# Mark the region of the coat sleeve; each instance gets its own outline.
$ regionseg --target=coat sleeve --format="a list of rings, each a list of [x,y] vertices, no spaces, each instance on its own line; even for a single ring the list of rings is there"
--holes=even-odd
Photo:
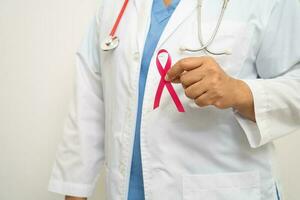
[[[254,99],[254,103],[256,123],[244,118],[237,113],[235,115],[239,123],[243,129],[247,137],[251,147],[255,148],[261,146],[278,138],[294,132],[300,132],[300,41],[300,2],[297,0],[279,0],[273,10],[268,21],[257,57],[256,62],[256,66],[259,78],[252,80],[244,80],[250,88]]]
[[[104,162],[104,105],[102,87],[102,80],[99,63],[98,36],[98,23],[97,16],[93,21],[76,55],[76,84],[75,95],[72,101],[69,113],[66,119],[64,129],[63,139],[58,148],[56,158],[48,186],[48,190],[54,192],[67,195],[82,197],[87,197],[92,194],[99,175],[99,172]]]

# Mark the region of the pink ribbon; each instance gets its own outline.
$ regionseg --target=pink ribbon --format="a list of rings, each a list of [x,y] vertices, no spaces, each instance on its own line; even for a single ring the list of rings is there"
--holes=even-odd
[[[158,53],[156,59],[156,65],[161,77],[156,93],[154,103],[153,109],[155,109],[159,106],[162,93],[165,86],[168,90],[179,112],[185,112],[184,108],[173,87],[171,83],[170,82],[165,80],[165,78],[166,74],[171,67],[172,61],[171,62],[171,57],[167,50],[163,49],[161,49]],[[163,53],[167,53],[168,57],[164,69],[159,59],[160,54],[162,54]]]

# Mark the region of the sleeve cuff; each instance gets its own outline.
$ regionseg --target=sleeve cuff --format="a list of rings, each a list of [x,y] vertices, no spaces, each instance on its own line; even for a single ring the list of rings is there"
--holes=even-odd
[[[236,118],[239,124],[245,133],[249,143],[252,148],[256,148],[261,146],[269,142],[271,139],[269,132],[269,128],[268,119],[266,116],[266,114],[270,107],[269,103],[268,96],[262,85],[263,80],[259,80],[257,79],[255,80],[243,80],[249,87],[252,93],[254,101],[254,108],[255,112],[256,122],[254,122],[243,117],[236,111],[234,111],[235,118]]]
[[[79,197],[90,197],[93,193],[94,189],[94,185],[89,185],[70,183],[61,181],[51,180],[50,181],[48,186],[48,190],[51,192],[57,193],[59,194],[72,196]]]

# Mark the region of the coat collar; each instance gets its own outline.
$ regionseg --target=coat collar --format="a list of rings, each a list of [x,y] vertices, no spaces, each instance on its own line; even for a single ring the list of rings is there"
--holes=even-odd
[[[157,45],[157,48],[160,48],[164,43],[176,30],[191,14],[193,10],[197,8],[197,1],[195,0],[181,0],[173,14],[170,19]],[[138,18],[138,26],[137,31],[138,33],[137,40],[139,51],[142,52],[143,50],[144,43],[147,35],[147,32],[149,28],[151,16],[152,4],[153,0],[134,0],[135,7],[139,17]]]

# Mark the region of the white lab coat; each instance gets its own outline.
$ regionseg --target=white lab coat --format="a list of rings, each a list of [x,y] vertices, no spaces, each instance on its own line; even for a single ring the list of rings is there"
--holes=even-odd
[[[179,48],[183,46],[192,48],[200,45],[197,36],[197,0],[181,0],[161,37],[150,66],[145,92],[141,126],[141,149],[146,200],[276,200],[276,189],[275,185],[278,181],[273,153],[274,147],[272,141],[287,134],[299,131],[300,123],[300,6],[298,0],[230,0],[219,32],[210,48],[214,51],[230,50],[231,55],[213,56],[228,75],[244,80],[249,86],[253,94],[255,107],[256,123],[242,117],[232,109],[221,110],[211,106],[203,108],[197,107],[192,100],[187,98],[181,85],[173,85],[185,108],[185,113],[178,112],[167,90],[163,92],[160,107],[153,110],[154,95],[161,77],[155,65],[155,56],[158,50],[163,48],[169,50],[174,64],[179,59],[191,56],[203,56],[204,52],[192,53],[180,52]],[[149,25],[152,0],[133,0],[129,2],[128,7],[117,31],[121,43],[116,50],[108,52],[101,51],[99,42],[109,33],[124,0],[103,0],[99,10],[77,54],[77,90],[66,124],[62,143],[59,147],[48,190],[75,196],[90,196],[94,190],[100,169],[104,166],[106,173],[106,193],[108,200],[127,200],[128,187],[137,108],[139,72],[144,43]],[[204,37],[206,41],[211,34],[219,15],[221,1],[204,1],[202,23]]]

